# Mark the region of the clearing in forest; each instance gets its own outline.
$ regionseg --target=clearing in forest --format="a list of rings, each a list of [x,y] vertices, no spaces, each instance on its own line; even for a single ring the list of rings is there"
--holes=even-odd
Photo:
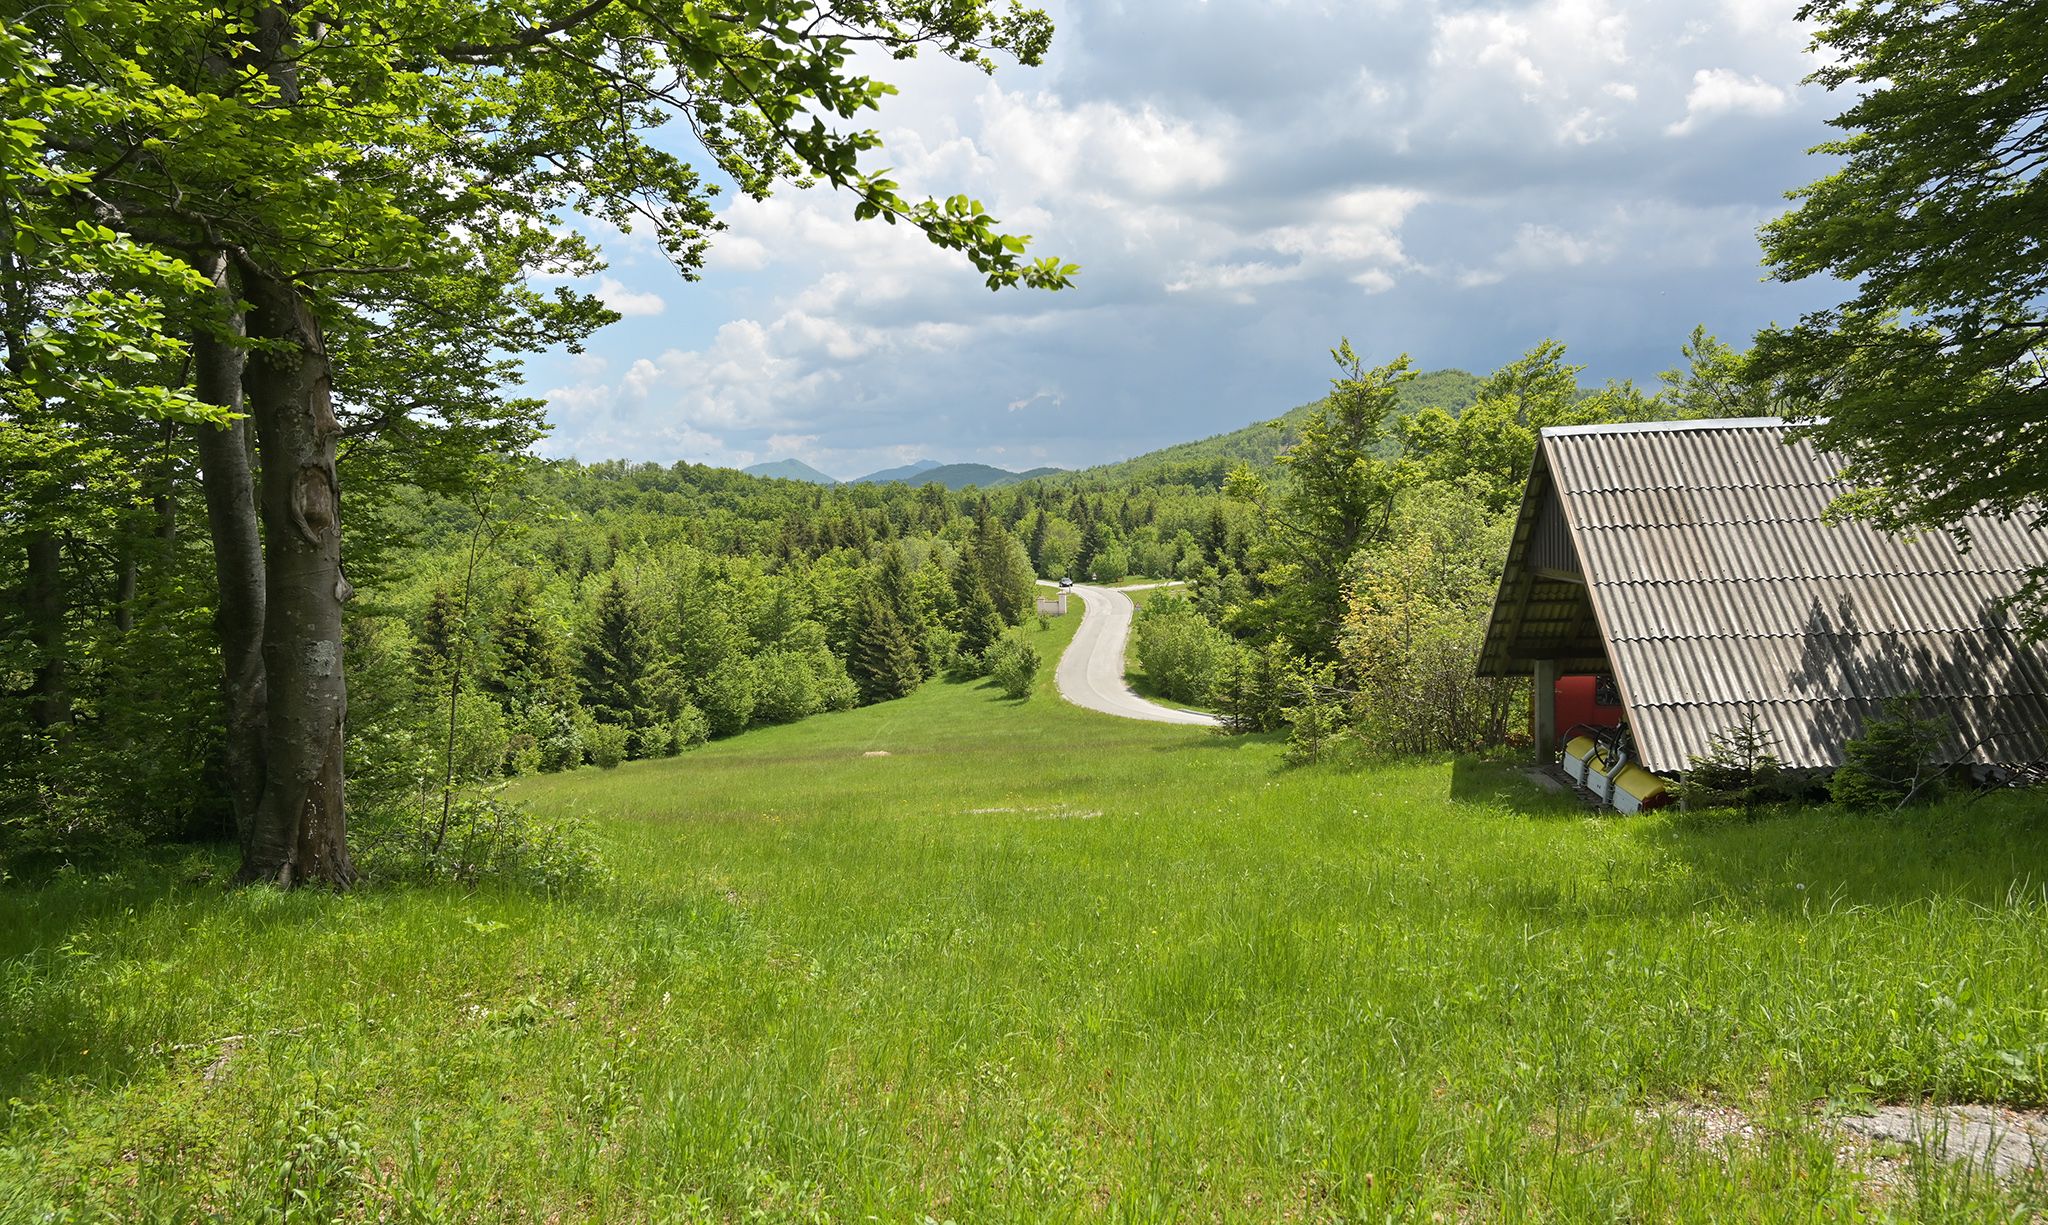
[[[1874,1101],[2036,1102],[2048,1083],[2048,855],[2039,805],[1993,800],[1892,821],[1808,811],[1747,824],[1674,816],[1591,816],[1500,766],[1464,761],[1284,768],[1277,743],[1097,716],[1057,701],[1050,674],[1073,617],[1038,632],[1043,669],[1032,701],[1012,704],[986,684],[931,684],[907,699],[741,736],[677,758],[540,778],[515,792],[538,807],[584,813],[602,832],[616,885],[576,897],[373,887],[345,897],[223,889],[226,861],[204,854],[0,895],[0,1219],[706,1220],[1333,1219],[1385,1216],[1752,1219],[1853,1214],[2002,1217],[2043,1208],[2035,1175],[2001,1179],[1846,1133],[1827,1116]],[[1740,1122],[1705,1139],[1690,1120],[1724,1114]]]

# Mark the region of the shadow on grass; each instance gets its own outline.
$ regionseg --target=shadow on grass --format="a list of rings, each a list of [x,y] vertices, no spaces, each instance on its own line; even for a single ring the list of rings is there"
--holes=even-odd
[[[1524,761],[1461,756],[1453,760],[1448,797],[1458,803],[1490,804],[1532,817],[1584,817],[1590,812],[1575,795],[1546,787],[1532,775],[1536,767]]]
[[[1635,835],[1655,851],[1687,865],[1699,891],[1779,911],[1810,914],[1844,906],[1906,906],[1944,898],[1995,908],[2024,905],[2048,908],[2048,796],[2008,792],[1974,801],[1963,798],[1897,814],[1860,814],[1822,806],[1785,806],[1748,820],[1734,812],[1671,812],[1644,825]]]

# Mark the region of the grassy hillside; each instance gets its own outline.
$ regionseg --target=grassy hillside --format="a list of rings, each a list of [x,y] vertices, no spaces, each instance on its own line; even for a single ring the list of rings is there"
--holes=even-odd
[[[1167,469],[1214,470],[1220,474],[1241,463],[1259,467],[1272,464],[1277,456],[1297,440],[1299,425],[1315,407],[1314,403],[1293,408],[1279,417],[1205,439],[1174,445],[1115,463],[1084,469],[1078,476],[1110,482],[1144,479]],[[1455,413],[1471,403],[1483,379],[1463,371],[1449,369],[1422,373],[1402,388],[1399,412],[1412,414],[1426,407],[1440,407]]]
[[[2048,994],[2048,845],[2038,810],[1997,800],[1891,822],[1814,814],[1733,824],[1674,816],[1594,817],[1499,767],[1464,761],[1287,770],[1274,743],[1120,721],[1063,707],[1050,693],[1051,658],[1078,618],[1038,631],[1046,665],[1034,700],[1011,704],[985,685],[935,684],[902,701],[748,734],[675,759],[541,778],[518,790],[532,804],[595,821],[619,879],[600,894],[551,900],[491,891],[373,889],[344,897],[223,890],[219,854],[0,894],[0,1220],[819,1221],[1514,1219],[1618,1220],[2026,1219],[2044,1208],[2038,1184],[1997,1185],[1940,1167],[1921,1177],[1826,1130],[1815,1104],[1922,1098],[2039,1101],[2048,1089],[2041,1023]],[[1691,1130],[1701,1118],[1754,1121],[1725,1143]]]

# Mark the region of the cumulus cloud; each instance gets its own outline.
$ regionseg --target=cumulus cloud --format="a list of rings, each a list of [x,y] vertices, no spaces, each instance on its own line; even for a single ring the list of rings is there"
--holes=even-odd
[[[1600,376],[1651,377],[1697,321],[1731,337],[1802,308],[1798,290],[1759,283],[1754,227],[1781,208],[1783,191],[1820,173],[1800,152],[1824,134],[1800,80],[1812,67],[1804,34],[1777,0],[1709,0],[1684,8],[1604,0],[1384,0],[1344,5],[1179,4],[1156,0],[1097,5],[1051,0],[1059,35],[1046,70],[983,76],[931,58],[872,66],[902,89],[873,120],[887,146],[877,158],[910,193],[968,193],[1044,253],[1083,265],[1078,287],[1056,294],[988,293],[970,267],[905,227],[853,222],[850,201],[823,188],[726,202],[704,282],[682,289],[637,234],[618,247],[597,292],[630,318],[592,343],[600,365],[542,362],[560,453],[733,461],[780,452],[849,473],[920,459],[1084,463],[1237,426],[1319,393],[1323,352],[1342,333],[1377,357],[1408,350],[1420,365],[1488,369],[1555,334]]]
[[[1773,115],[1783,111],[1791,101],[1786,91],[1756,76],[1747,76],[1726,68],[1700,69],[1694,73],[1692,87],[1685,100],[1686,114],[1666,129],[1671,135],[1682,136],[1689,133],[1704,120],[1717,116],[1731,114]]]
[[[632,290],[612,276],[607,275],[600,278],[597,294],[611,309],[626,317],[635,317],[659,315],[664,311],[666,304],[664,298],[657,292]]]

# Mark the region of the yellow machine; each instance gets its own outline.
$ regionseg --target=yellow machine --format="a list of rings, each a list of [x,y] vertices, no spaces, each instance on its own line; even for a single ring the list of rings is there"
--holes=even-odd
[[[1646,770],[1633,760],[1632,745],[1624,729],[1580,729],[1565,744],[1562,764],[1566,774],[1605,804],[1623,813],[1635,813],[1669,804],[1675,797],[1669,783]]]

